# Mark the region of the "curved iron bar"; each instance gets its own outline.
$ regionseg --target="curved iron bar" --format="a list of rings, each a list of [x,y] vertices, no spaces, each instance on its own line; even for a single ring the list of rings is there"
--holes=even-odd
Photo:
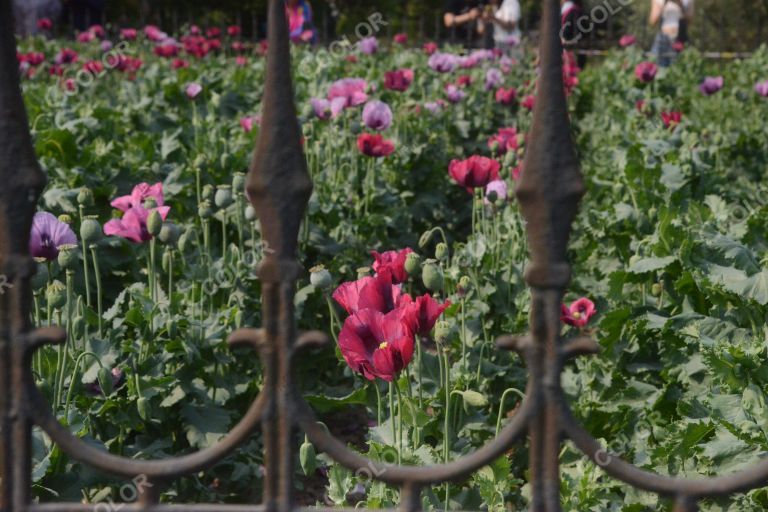
[[[197,472],[222,460],[236,450],[257,429],[267,407],[267,396],[262,393],[256,398],[243,418],[219,443],[199,452],[180,457],[175,457],[154,461],[133,459],[115,455],[88,444],[76,437],[58,421],[51,411],[50,406],[40,392],[34,382],[31,371],[26,371],[25,376],[26,393],[30,404],[30,415],[35,424],[44,430],[63,452],[73,459],[106,473],[130,479],[142,474],[152,480],[170,480]],[[46,343],[61,344],[67,335],[61,329],[45,329],[35,332],[27,341],[24,368],[30,369],[34,351]],[[230,337],[230,347],[243,345],[258,345],[258,333],[245,333],[241,331]]]

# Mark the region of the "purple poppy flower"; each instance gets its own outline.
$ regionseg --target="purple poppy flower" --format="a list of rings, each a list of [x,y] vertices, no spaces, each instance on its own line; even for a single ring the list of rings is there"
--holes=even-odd
[[[712,95],[716,93],[722,89],[724,85],[724,79],[721,75],[717,77],[706,77],[700,86],[700,89],[702,93],[708,96]]]
[[[759,82],[755,85],[755,91],[760,95],[763,97],[767,97],[768,99],[768,80],[763,80],[765,81]]]
[[[189,99],[193,100],[201,93],[203,89],[201,85],[197,83],[190,83],[185,89],[185,93]]]
[[[339,97],[329,100],[322,98],[312,98],[310,102],[318,118],[323,120],[334,119],[342,112],[345,107],[347,100],[342,97]]]
[[[441,112],[443,108],[444,104],[443,100],[439,100],[435,102],[428,102],[424,104],[424,108],[431,112],[433,114],[437,114]]]
[[[55,216],[47,212],[39,212],[34,215],[30,239],[30,253],[32,257],[51,261],[57,259],[60,247],[70,245],[77,245],[77,239],[75,234],[67,224],[58,220]]]
[[[503,80],[503,74],[499,69],[495,68],[491,68],[486,72],[485,87],[486,90],[493,90],[500,86]]]
[[[375,36],[371,36],[366,38],[361,39],[358,43],[358,48],[360,52],[366,55],[372,55],[378,51],[378,42]]]
[[[457,87],[453,84],[449,84],[446,88],[446,93],[448,101],[452,103],[458,103],[463,100],[466,95],[466,93]]]
[[[485,192],[485,196],[484,200],[485,204],[490,204],[497,201],[506,201],[508,193],[508,188],[506,182],[503,180],[494,180],[489,183],[486,187]],[[496,197],[492,197],[493,194]]]
[[[429,67],[434,70],[441,73],[447,73],[453,71],[457,65],[457,57],[451,54],[436,52],[429,58],[428,63]]]
[[[393,118],[393,114],[389,106],[384,102],[377,100],[371,100],[364,106],[362,117],[363,121],[368,128],[379,131],[386,130],[391,125]]]

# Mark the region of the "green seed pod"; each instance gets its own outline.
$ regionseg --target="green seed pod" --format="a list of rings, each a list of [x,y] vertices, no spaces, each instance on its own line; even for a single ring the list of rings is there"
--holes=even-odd
[[[316,452],[313,444],[306,440],[300,447],[300,462],[304,474],[308,476],[314,474],[317,468],[317,463]]]
[[[144,200],[143,205],[144,209],[150,210],[158,207],[159,206],[157,200],[153,197],[149,197]]]
[[[409,275],[416,275],[420,271],[421,267],[421,257],[416,253],[412,252],[407,255],[405,262],[404,267],[406,271]]]
[[[147,398],[141,397],[136,401],[138,413],[141,419],[148,422],[149,416],[149,406]]]
[[[657,297],[661,296],[661,295],[663,291],[663,285],[660,283],[654,283],[651,290],[653,296]]]
[[[443,261],[447,258],[448,252],[448,247],[443,241],[437,244],[435,251],[435,258],[439,261]]]
[[[35,292],[39,291],[45,288],[48,282],[49,277],[49,273],[47,265],[42,264],[38,264],[36,273],[34,275],[31,280],[31,284]]]
[[[451,330],[450,324],[444,321],[441,321],[436,324],[434,333],[435,339],[438,343],[446,343],[450,334]]]
[[[235,314],[234,323],[236,328],[238,328],[238,329],[242,327],[243,315],[243,311],[238,309]]]
[[[79,262],[79,256],[78,247],[75,245],[67,245],[59,247],[58,262],[62,269],[70,270],[75,268]]]
[[[313,286],[320,289],[324,290],[329,289],[332,285],[333,280],[332,276],[328,270],[322,265],[318,265],[310,269],[310,281]]]
[[[208,184],[207,184],[203,187],[202,192],[202,199],[209,201],[213,200],[215,193],[215,189],[212,185]]]
[[[162,268],[164,272],[168,272],[171,266],[172,256],[173,258],[172,253],[168,250],[167,250],[163,252],[162,259]]]
[[[77,335],[80,333],[84,332],[85,323],[85,319],[81,316],[77,315],[73,320],[73,328],[72,326],[73,335]]]
[[[206,162],[206,158],[204,154],[199,154],[195,159],[193,163],[193,167],[198,170],[205,166]]]
[[[83,186],[80,190],[78,194],[77,199],[78,204],[85,207],[89,207],[94,205],[94,197],[93,192],[89,189]]]
[[[369,276],[371,271],[371,267],[360,267],[356,270],[358,278],[359,279]]]
[[[95,218],[89,217],[83,220],[81,224],[80,232],[82,240],[87,244],[98,242],[103,236],[103,230],[101,224]]]
[[[98,383],[101,390],[104,396],[108,396],[112,394],[113,390],[113,385],[112,374],[110,370],[106,368],[102,367],[98,373]]]
[[[491,190],[486,196],[486,198],[491,204],[495,204],[499,198],[498,194],[495,190]]]
[[[244,193],[244,191],[246,180],[246,174],[237,172],[234,176],[232,182],[232,189],[235,194],[240,194]]]
[[[426,288],[432,291],[442,291],[444,284],[444,278],[442,269],[433,261],[428,261],[423,265],[422,272],[422,279]]]
[[[250,222],[255,221],[257,218],[257,213],[255,209],[252,205],[248,205],[245,210],[245,214],[244,215],[246,220]]]
[[[163,221],[162,217],[158,211],[154,209],[149,215],[147,219],[147,230],[152,237],[157,237],[160,233],[162,229],[163,225]]]
[[[181,234],[180,229],[176,224],[169,222],[164,222],[157,238],[164,244],[169,245],[175,245],[179,240]]]
[[[198,208],[198,215],[203,219],[208,219],[212,217],[213,213],[212,207],[210,202],[206,200],[206,201],[201,202]]]
[[[218,208],[223,209],[227,208],[234,203],[231,186],[225,185],[221,185],[217,190],[215,194],[215,204]]]
[[[183,253],[189,248],[190,248],[194,240],[195,236],[195,232],[191,229],[186,231],[179,237],[178,246],[179,251]]]
[[[73,224],[72,223],[72,219],[70,215],[66,214],[63,214],[58,217],[58,219],[59,221],[69,225]]]
[[[458,286],[459,292],[464,295],[464,294],[468,293],[471,288],[471,279],[467,276],[462,276],[459,281]]]

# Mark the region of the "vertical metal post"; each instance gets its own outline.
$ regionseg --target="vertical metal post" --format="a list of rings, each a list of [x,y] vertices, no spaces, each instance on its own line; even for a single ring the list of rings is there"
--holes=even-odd
[[[35,158],[19,84],[11,0],[0,0],[0,182],[4,183],[0,189],[0,271],[4,284],[0,292],[0,507],[3,512],[22,512],[29,502],[31,482],[30,421],[26,410],[27,404],[23,369],[24,337],[30,328],[29,317],[30,296],[28,282],[34,268],[34,263],[29,256],[29,237],[32,219],[45,178]]]
[[[572,222],[576,215],[579,202],[585,191],[572,143],[562,76],[562,47],[560,39],[560,6],[558,0],[544,0],[540,53],[541,70],[537,90],[537,99],[529,145],[522,177],[517,194],[526,221],[531,259],[525,278],[532,290],[531,323],[533,345],[532,372],[543,376],[543,406],[530,425],[530,476],[532,488],[532,510],[538,512],[557,512],[561,511],[559,491],[559,457],[561,437],[560,416],[561,327],[560,308],[564,291],[570,280],[570,267],[565,256]]]
[[[289,512],[293,505],[294,422],[292,409],[294,386],[291,364],[295,341],[294,295],[301,268],[297,260],[298,234],[312,189],[312,185],[301,145],[301,130],[298,123],[291,77],[290,44],[283,0],[269,0],[268,37],[269,43],[266,82],[263,100],[262,126],[247,183],[248,195],[259,216],[266,257],[257,270],[262,283],[263,335],[263,356],[265,371],[265,390],[269,403],[263,427],[264,435],[266,474],[264,502],[267,511]]]

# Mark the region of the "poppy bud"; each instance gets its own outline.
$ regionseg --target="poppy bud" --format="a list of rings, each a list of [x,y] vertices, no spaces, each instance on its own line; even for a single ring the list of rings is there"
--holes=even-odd
[[[359,267],[357,270],[358,279],[369,276],[370,274],[371,268],[369,267]]]
[[[234,201],[232,194],[232,190],[230,186],[224,185],[217,188],[215,195],[215,204],[219,209],[224,209],[230,206]]]
[[[148,210],[151,210],[158,207],[158,205],[157,200],[153,197],[149,197],[145,199],[143,203],[143,207]]]
[[[195,234],[193,230],[190,229],[186,231],[179,237],[178,246],[179,251],[183,253],[186,249],[190,247]]]
[[[168,272],[170,268],[172,259],[172,255],[170,251],[168,250],[167,250],[163,252],[162,259],[162,268],[164,272]]]
[[[163,221],[162,217],[158,211],[154,209],[149,215],[147,219],[147,230],[152,237],[157,237],[160,233],[162,229],[163,225]]]
[[[66,303],[66,288],[61,282],[57,280],[52,283],[48,286],[46,294],[48,302],[51,307],[55,309],[59,309],[63,307]]]
[[[87,217],[82,221],[80,231],[82,240],[87,244],[98,242],[102,238],[103,234],[102,226],[100,224],[94,217]]]
[[[245,173],[235,173],[232,183],[232,188],[235,193],[239,194],[243,193],[245,185]]]
[[[138,413],[141,419],[148,422],[149,415],[148,400],[144,397],[140,397],[137,401],[137,407]]]
[[[72,219],[70,215],[66,214],[63,214],[58,217],[58,220],[61,222],[69,225],[72,224]]]
[[[409,275],[414,275],[418,273],[421,267],[421,259],[419,255],[414,252],[410,252],[406,257],[404,267],[406,271]]]
[[[37,264],[37,271],[31,279],[31,283],[33,290],[38,291],[43,289],[47,285],[49,278],[49,271],[46,265]]]
[[[443,289],[444,282],[443,271],[434,261],[427,261],[422,268],[422,279],[426,288],[432,291],[439,291]]]
[[[447,244],[443,243],[445,242],[441,242],[437,244],[435,251],[435,257],[438,261],[442,261],[447,257],[448,249]]]
[[[83,317],[78,315],[73,319],[72,334],[76,336],[83,331],[85,325],[85,321]]]
[[[316,452],[313,444],[306,440],[300,447],[300,462],[304,474],[308,476],[313,474],[317,468]]]
[[[202,199],[210,201],[214,198],[215,190],[213,186],[209,184],[208,184],[203,187],[202,192]]]
[[[328,270],[322,265],[318,265],[310,269],[310,281],[313,286],[321,289],[325,290],[329,289],[332,285],[332,276]]]
[[[201,154],[194,159],[193,166],[194,168],[200,170],[205,164],[206,163],[206,159],[205,155]]]
[[[177,243],[180,237],[180,229],[175,223],[167,222],[162,225],[162,227],[158,236],[159,240],[164,244],[173,245]]]
[[[257,218],[257,213],[254,207],[250,205],[248,205],[245,210],[244,216],[247,221],[252,222],[256,220]]]
[[[663,285],[660,283],[654,283],[652,286],[652,295],[656,297],[662,296],[661,295],[663,291]]]
[[[435,337],[435,341],[441,343],[445,343],[448,339],[451,329],[450,324],[444,321],[441,321],[436,324],[434,333]]]
[[[349,129],[351,133],[355,135],[359,135],[362,131],[362,126],[360,122],[356,121],[352,121],[349,126]]]
[[[213,213],[210,202],[206,200],[201,202],[198,208],[198,214],[200,218],[204,219],[208,219],[212,217]]]
[[[66,245],[59,248],[60,251],[58,255],[58,262],[61,268],[69,270],[74,268],[78,264],[79,256],[76,245]]]
[[[113,382],[112,375],[111,371],[104,367],[101,367],[98,373],[98,381],[99,387],[101,391],[104,396],[109,396],[113,391]]]
[[[93,193],[90,189],[84,187],[80,189],[77,197],[77,201],[79,205],[84,206],[93,206],[94,202],[94,198]]]

